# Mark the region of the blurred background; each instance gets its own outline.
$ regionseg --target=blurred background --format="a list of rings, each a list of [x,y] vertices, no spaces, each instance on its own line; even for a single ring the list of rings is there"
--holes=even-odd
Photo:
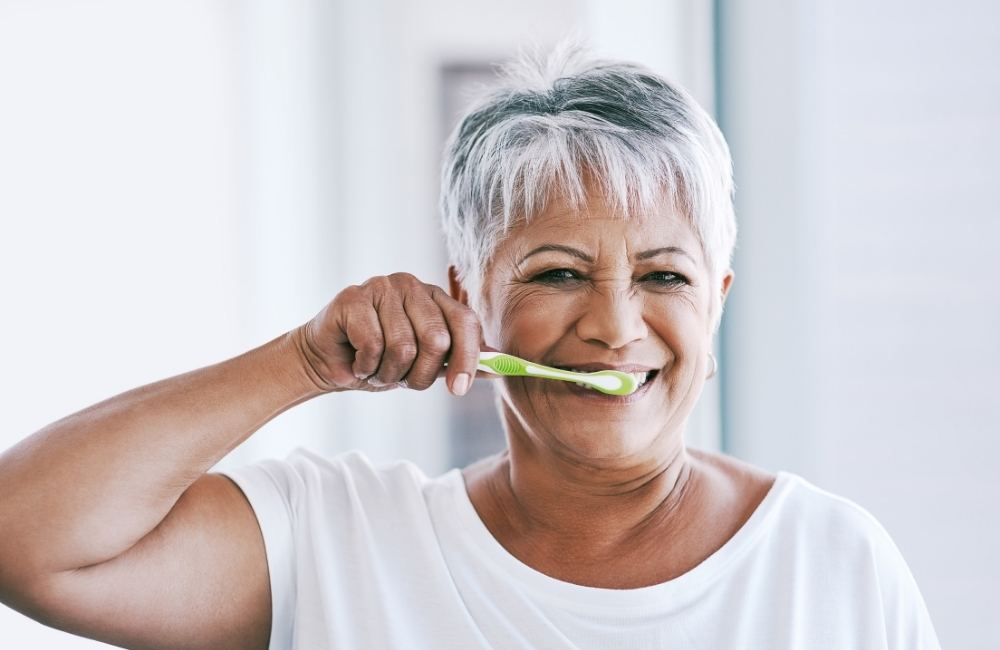
[[[996,648],[1000,637],[994,589],[1000,578],[997,462],[1000,457],[1000,294],[997,283],[1000,217],[995,195],[1000,171],[1000,4],[989,2],[645,0],[514,0],[492,3],[464,0],[0,0],[0,400],[0,450],[72,411],[137,385],[222,360],[268,341],[312,317],[344,286],[398,270],[444,285],[446,264],[436,205],[441,144],[471,94],[523,45],[549,46],[574,31],[605,55],[641,61],[684,85],[718,118],[734,153],[740,229],[734,286],[719,339],[720,376],[707,387],[687,433],[688,444],[723,451],[771,470],[786,469],[866,507],[889,530],[917,579],[945,648]],[[459,401],[437,386],[426,392],[330,396],[299,406],[266,426],[219,465],[232,466],[284,455],[301,445],[330,455],[361,447],[376,461],[409,458],[434,475],[503,446],[488,386]],[[0,605],[0,648],[90,648],[109,647],[48,629]]]

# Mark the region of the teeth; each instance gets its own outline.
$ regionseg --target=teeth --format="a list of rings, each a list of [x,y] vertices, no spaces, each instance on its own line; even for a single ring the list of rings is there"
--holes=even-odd
[[[644,371],[640,372],[636,372],[628,373],[636,379],[638,387],[643,386],[649,379],[650,371]],[[597,389],[587,384],[580,382],[573,382],[578,386],[591,389],[592,390],[597,390]],[[571,368],[564,368],[574,372],[585,373],[590,372]]]

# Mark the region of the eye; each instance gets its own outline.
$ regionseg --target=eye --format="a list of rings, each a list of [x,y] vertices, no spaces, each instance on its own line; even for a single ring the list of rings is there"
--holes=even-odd
[[[575,271],[565,268],[558,268],[545,271],[532,277],[532,282],[538,282],[555,285],[566,284],[580,280],[581,276]]]
[[[676,286],[689,284],[687,278],[682,275],[673,272],[659,271],[649,273],[642,277],[640,281],[649,282],[661,286]]]

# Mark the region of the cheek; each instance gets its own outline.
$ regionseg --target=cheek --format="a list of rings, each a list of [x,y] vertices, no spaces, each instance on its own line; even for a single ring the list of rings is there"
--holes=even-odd
[[[547,295],[543,292],[525,290],[514,291],[504,296],[497,312],[498,319],[494,326],[502,350],[535,359],[567,332],[570,326],[569,310],[558,300],[558,296]]]
[[[658,294],[650,295],[644,302],[643,309],[646,321],[651,325],[653,329],[674,332],[674,337],[679,333],[685,333],[690,336],[696,332],[700,334],[710,320],[707,298],[698,290],[689,290],[665,294]]]
[[[673,351],[675,355],[681,355],[693,345],[698,344],[703,337],[701,319],[692,317],[690,313],[674,311],[662,311],[650,315],[646,320],[651,336],[660,341],[662,345]]]

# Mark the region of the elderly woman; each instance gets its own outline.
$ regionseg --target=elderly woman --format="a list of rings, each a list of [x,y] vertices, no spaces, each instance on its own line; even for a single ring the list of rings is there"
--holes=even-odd
[[[937,648],[933,627],[911,573],[885,530],[866,511],[787,472],[773,474],[729,457],[684,447],[684,427],[705,383],[717,370],[711,345],[734,277],[729,265],[735,237],[729,153],[715,123],[681,90],[636,64],[587,61],[578,51],[524,61],[462,119],[447,148],[442,187],[443,218],[452,262],[449,292],[400,273],[344,289],[310,322],[236,358],[128,392],[55,422],[0,457],[0,599],[51,626],[121,645],[146,648],[853,648]],[[505,351],[538,363],[581,371],[612,369],[634,374],[641,386],[629,396],[611,396],[566,382],[510,377],[494,382],[509,447],[501,453],[432,479],[407,462],[376,468],[359,452],[324,458],[305,451],[219,475],[207,470],[272,417],[314,396],[350,390],[426,389],[442,376],[456,397],[469,391],[482,349]]]

